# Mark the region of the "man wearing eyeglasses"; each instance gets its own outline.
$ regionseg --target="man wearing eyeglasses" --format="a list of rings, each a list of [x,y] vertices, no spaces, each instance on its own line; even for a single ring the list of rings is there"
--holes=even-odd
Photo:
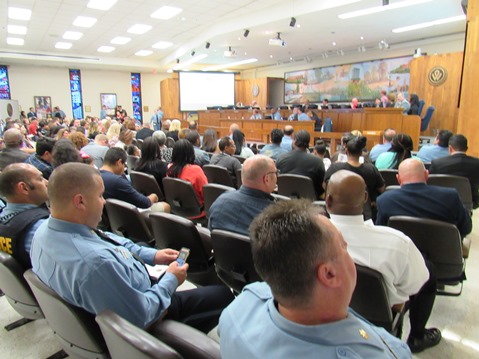
[[[249,227],[254,218],[258,216],[264,209],[274,202],[274,198],[271,195],[276,186],[278,172],[274,162],[271,158],[261,155],[257,155],[247,159],[243,164],[242,173],[242,185],[239,190],[224,193],[213,203],[208,212],[210,230],[219,229],[230,231],[249,236]]]

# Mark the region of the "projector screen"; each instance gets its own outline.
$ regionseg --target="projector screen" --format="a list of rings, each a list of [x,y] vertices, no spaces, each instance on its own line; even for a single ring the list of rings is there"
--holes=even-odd
[[[205,110],[209,107],[228,106],[234,105],[235,97],[235,73],[211,72],[179,72],[180,111],[190,111]]]

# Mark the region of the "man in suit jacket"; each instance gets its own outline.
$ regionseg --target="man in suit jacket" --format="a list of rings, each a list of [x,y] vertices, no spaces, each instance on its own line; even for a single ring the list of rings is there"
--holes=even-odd
[[[376,202],[378,211],[376,221],[376,225],[387,225],[389,217],[399,215],[427,218],[451,223],[455,225],[463,237],[470,233],[472,229],[472,223],[470,215],[462,203],[458,193],[455,189],[437,186],[427,185],[428,172],[424,167],[423,163],[418,159],[413,158],[404,160],[399,166],[397,178],[402,188],[385,192],[378,197]]]
[[[451,137],[449,141],[449,148],[450,156],[439,158],[432,161],[429,170],[430,174],[447,174],[467,177],[470,181],[473,199],[474,209],[479,207],[479,159],[471,156],[466,155],[467,149],[468,149],[466,137],[460,134]]]

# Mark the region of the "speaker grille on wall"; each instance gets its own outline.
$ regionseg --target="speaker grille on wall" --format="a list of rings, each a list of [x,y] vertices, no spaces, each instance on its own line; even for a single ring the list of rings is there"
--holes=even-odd
[[[467,15],[468,0],[462,0],[461,3],[462,8],[464,13],[465,14]]]

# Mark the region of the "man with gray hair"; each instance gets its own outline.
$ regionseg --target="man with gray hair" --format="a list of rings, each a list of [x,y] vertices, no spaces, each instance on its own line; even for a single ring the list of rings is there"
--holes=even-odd
[[[265,208],[275,202],[271,194],[276,186],[277,180],[277,170],[274,162],[271,158],[261,155],[257,155],[246,159],[243,165],[242,172],[242,185],[239,190],[224,193],[215,201],[209,210],[209,230],[218,229],[226,230],[246,235],[249,235],[248,228],[253,219]]]
[[[0,152],[0,171],[10,164],[15,163],[24,162],[29,156],[29,154],[21,149],[23,144],[23,138],[22,134],[20,130],[16,128],[10,128],[4,132],[3,139],[5,144],[5,148]]]
[[[171,163],[172,155],[172,148],[168,148],[165,144],[166,144],[166,135],[164,131],[158,130],[153,133],[152,138],[157,142],[160,147],[161,157],[162,160],[168,164]]]

